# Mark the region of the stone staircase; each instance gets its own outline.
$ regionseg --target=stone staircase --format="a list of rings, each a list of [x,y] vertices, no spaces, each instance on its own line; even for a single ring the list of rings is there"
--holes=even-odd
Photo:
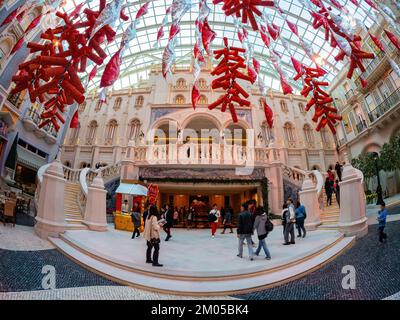
[[[323,210],[321,210],[320,221],[321,219],[321,225],[318,229],[338,229],[338,225],[340,213],[340,208],[337,202],[335,193],[333,193],[332,198],[332,205],[328,206],[327,205],[327,198],[324,187],[322,191],[323,192],[324,206]]]
[[[65,188],[64,207],[66,219],[67,227],[68,230],[88,230],[87,226],[83,224],[83,218],[80,212],[79,206],[77,201],[79,192],[80,192],[80,188],[79,184],[66,183]]]

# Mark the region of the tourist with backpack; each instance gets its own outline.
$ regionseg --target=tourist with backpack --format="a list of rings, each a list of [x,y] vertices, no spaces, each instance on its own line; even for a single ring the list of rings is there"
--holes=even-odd
[[[271,260],[271,256],[266,244],[265,240],[270,230],[271,232],[273,227],[272,223],[269,220],[267,214],[261,206],[259,206],[256,210],[256,215],[253,228],[255,230],[257,230],[258,239],[259,241],[258,246],[255,252],[255,255],[258,256],[261,250],[262,249],[263,249],[267,260]],[[271,226],[272,225],[272,229]]]
[[[218,209],[217,204],[213,204],[213,209],[209,212],[208,219],[209,222],[211,227],[212,238],[215,238],[215,234],[217,230],[218,226],[218,221],[220,217],[220,212]]]
[[[304,206],[299,202],[301,201],[297,201],[296,204],[295,214],[296,216],[296,227],[298,231],[298,237],[303,237],[304,239],[306,235],[306,231],[304,225],[304,221],[306,218],[306,210]],[[303,235],[302,233],[303,230]]]

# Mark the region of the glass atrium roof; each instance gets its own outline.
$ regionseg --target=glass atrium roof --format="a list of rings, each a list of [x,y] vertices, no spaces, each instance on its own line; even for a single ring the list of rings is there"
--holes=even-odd
[[[168,34],[171,18],[164,30],[165,34],[158,47],[155,46],[158,30],[165,15],[166,10],[171,4],[173,0],[155,0],[150,2],[148,13],[142,17],[137,27],[137,37],[130,42],[130,46],[124,53],[120,76],[114,85],[114,89],[118,89],[135,86],[142,80],[146,80],[152,67],[162,64],[162,53],[168,41]],[[311,24],[312,19],[310,14],[298,0],[276,0],[284,11],[288,13],[288,20],[297,25],[300,37],[311,44],[317,59],[328,72],[326,76],[328,81],[333,79],[336,74],[343,66],[343,62],[335,62],[334,57],[337,53],[337,49],[332,49],[324,39],[324,33],[320,30],[315,30]],[[289,81],[295,89],[299,89],[302,83],[291,81],[292,77],[295,73],[290,61],[290,54],[306,65],[313,65],[299,45],[297,37],[290,29],[275,9],[267,7],[263,9],[272,17],[272,22],[281,28],[281,36],[289,42],[292,52],[287,52],[279,40],[272,45],[273,49],[281,55],[282,67],[287,73]],[[195,40],[195,21],[198,15],[198,1],[194,0],[191,10],[185,14],[181,21],[179,37],[176,48],[176,65],[184,67],[191,64],[193,48]],[[208,19],[210,25],[217,35],[211,46],[211,50],[222,47],[222,37],[227,37],[231,46],[241,46],[237,36],[237,30],[232,16],[226,17],[221,8],[222,4],[214,5],[211,0],[207,0],[211,10]],[[268,50],[262,41],[260,35],[248,27],[249,41],[254,47],[254,54],[261,64],[261,73],[266,86],[276,90],[280,90],[279,75],[274,69],[269,59]],[[121,35],[131,21],[133,21],[138,10],[147,0],[135,1],[126,0],[128,7],[123,12],[131,17],[127,22],[120,20],[113,29],[117,29],[117,39],[104,49],[110,58],[118,49]],[[338,0],[341,4],[346,6],[351,13],[352,17],[359,19],[369,28],[374,22],[369,17],[371,13],[371,9],[364,1],[360,1],[361,9],[356,7],[348,0]],[[67,0],[64,10],[70,13],[79,3],[86,2],[85,6],[94,9],[98,8],[98,0]],[[98,70],[97,75],[89,84],[89,90],[98,87],[103,68],[107,61]],[[325,4],[330,4],[329,0],[324,0]],[[122,22],[121,27],[117,25]]]

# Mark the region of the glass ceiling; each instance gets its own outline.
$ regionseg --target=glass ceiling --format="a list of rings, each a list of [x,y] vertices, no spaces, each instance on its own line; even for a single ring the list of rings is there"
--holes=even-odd
[[[146,80],[151,69],[158,64],[161,68],[162,53],[168,41],[168,32],[171,18],[164,30],[164,35],[158,47],[155,46],[158,30],[165,15],[166,10],[171,4],[173,0],[156,0],[150,1],[148,13],[140,19],[137,29],[137,37],[130,42],[129,48],[125,51],[121,68],[120,78],[114,84],[114,89],[118,89],[137,86],[140,80]],[[321,64],[328,72],[325,78],[329,81],[333,79],[336,74],[343,66],[343,62],[335,62],[334,57],[338,51],[332,48],[324,41],[324,32],[315,30],[311,24],[312,19],[310,14],[298,0],[276,0],[284,11],[288,13],[288,20],[297,25],[300,37],[311,44],[314,51],[320,61],[325,61]],[[198,15],[198,1],[194,0],[191,10],[185,14],[181,21],[181,27],[176,48],[176,65],[181,67],[191,65],[193,48],[195,40],[195,21]],[[211,46],[211,50],[222,47],[222,37],[228,37],[230,45],[241,47],[241,44],[237,37],[236,27],[232,16],[226,17],[221,8],[223,4],[213,5],[211,0],[207,0],[211,10],[208,19],[210,25],[217,35]],[[266,86],[275,90],[280,90],[279,76],[270,62],[268,51],[259,34],[248,28],[249,42],[253,44],[255,57],[261,62],[261,74]],[[267,7],[263,9],[271,16],[272,20],[281,30],[281,36],[289,42],[291,49],[291,54],[306,65],[312,66],[311,61],[299,45],[297,37],[288,27],[276,10]],[[111,45],[107,45],[105,51],[110,58],[119,48],[121,34],[134,19],[139,7],[149,0],[129,1],[124,13],[130,16],[130,20],[126,21],[119,20],[113,29],[117,29],[117,38]],[[291,80],[295,72],[290,61],[290,55],[279,40],[270,46],[281,55],[282,67],[287,73],[287,79],[297,92],[302,83]],[[360,1],[361,10],[353,5],[349,0],[339,0],[339,2],[347,7],[354,18],[358,18],[369,28],[374,22],[369,18],[371,9],[364,1]],[[67,0],[64,10],[70,13],[79,3],[86,2],[85,6],[94,9],[98,8],[99,0]],[[97,88],[99,84],[102,71],[106,62],[98,70],[97,75],[88,85],[89,90]],[[86,70],[90,72],[91,66]],[[323,0],[329,5],[329,1]],[[122,22],[121,27],[117,25]]]

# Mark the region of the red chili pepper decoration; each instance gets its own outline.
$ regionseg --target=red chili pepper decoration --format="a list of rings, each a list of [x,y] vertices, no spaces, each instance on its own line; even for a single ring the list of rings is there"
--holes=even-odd
[[[28,90],[31,102],[34,103],[37,99],[44,104],[44,111],[41,115],[42,122],[39,127],[52,123],[57,131],[65,121],[62,115],[65,110],[65,106],[75,103],[82,104],[85,99],[85,89],[77,73],[86,71],[87,59],[93,60],[98,66],[102,64],[107,55],[100,46],[107,38],[110,42],[115,36],[115,32],[108,24],[101,29],[90,39],[91,33],[97,18],[105,5],[105,1],[101,1],[99,11],[93,11],[87,8],[83,11],[87,19],[77,22],[73,21],[79,13],[78,7],[70,15],[60,12],[55,13],[58,17],[64,20],[64,25],[47,30],[41,34],[42,43],[29,42],[27,46],[31,53],[37,53],[32,59],[19,65],[19,73],[12,78],[16,85],[11,94],[17,93],[24,90]]]
[[[314,68],[310,68],[299,64],[297,60],[296,69],[300,69],[294,79],[295,80],[303,77],[304,86],[300,94],[307,98],[311,92],[312,96],[308,102],[305,108],[306,112],[314,106],[314,114],[312,120],[317,123],[316,131],[320,131],[320,129],[328,125],[333,134],[337,134],[334,125],[337,121],[342,120],[342,117],[337,114],[337,109],[332,106],[333,99],[321,87],[329,86],[329,83],[325,81],[320,81],[317,79],[326,74],[324,70],[318,67]]]
[[[274,1],[256,0],[213,0],[213,3],[216,4],[223,2],[222,10],[224,10],[226,16],[229,16],[235,14],[236,17],[242,17],[242,23],[247,24],[248,19],[249,20],[253,30],[256,31],[258,30],[258,25],[254,15],[255,14],[261,17],[262,13],[256,6],[272,7],[276,6],[275,5]]]
[[[236,112],[234,106],[234,101],[241,106],[250,106],[250,101],[246,100],[250,95],[236,82],[237,78],[253,83],[255,81],[254,77],[243,73],[238,69],[246,69],[245,59],[239,55],[245,53],[246,49],[228,46],[228,41],[226,37],[223,38],[225,48],[213,51],[216,59],[223,58],[210,74],[214,76],[216,75],[220,77],[213,80],[211,84],[212,89],[223,88],[227,93],[207,107],[211,110],[222,104],[221,111],[224,112],[228,106],[234,122],[238,121]]]

